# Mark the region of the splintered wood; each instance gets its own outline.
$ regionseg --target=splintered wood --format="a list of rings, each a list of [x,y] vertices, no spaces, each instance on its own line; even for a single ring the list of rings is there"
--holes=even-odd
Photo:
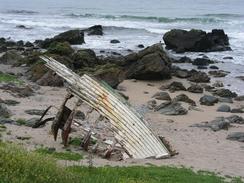
[[[113,133],[117,142],[113,142],[104,154],[104,156],[109,156],[115,145],[118,142],[128,155],[128,156],[139,159],[150,158],[162,158],[169,157],[170,155],[168,150],[160,139],[153,134],[152,130],[148,127],[146,122],[141,115],[132,108],[125,99],[124,99],[110,87],[106,83],[97,81],[97,80],[87,75],[80,76],[73,72],[62,64],[51,58],[47,57],[40,57],[46,62],[46,66],[52,70],[61,77],[68,83],[68,88],[71,95],[66,97],[54,121],[52,128],[55,140],[57,136],[57,131],[59,128],[63,129],[65,143],[67,144],[67,138],[76,108],[76,106],[73,111],[65,109],[65,104],[72,95],[90,106],[110,122],[110,129]],[[83,145],[87,148],[87,144],[91,137],[91,131],[88,131],[85,139],[83,139]],[[68,115],[63,116],[66,113]],[[63,123],[65,120],[66,124]],[[64,110],[67,110],[65,113]]]

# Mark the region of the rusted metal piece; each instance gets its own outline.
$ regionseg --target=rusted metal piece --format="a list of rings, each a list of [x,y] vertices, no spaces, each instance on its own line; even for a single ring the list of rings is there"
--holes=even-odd
[[[42,121],[42,120],[45,116],[47,113],[53,106],[52,105],[48,107],[44,112],[41,117],[32,127],[33,128],[37,128],[41,126],[46,124],[46,122],[54,120],[54,118],[53,117],[49,118],[46,119]]]
[[[81,105],[81,101],[78,101],[75,106],[71,113],[70,114],[65,124],[64,123],[64,128],[63,126],[61,137],[62,135],[62,139],[64,146],[67,146],[68,144],[68,138],[71,131],[71,127],[75,114],[76,116],[77,108]]]
[[[147,122],[143,118],[143,117],[132,108],[125,99],[124,99],[110,87],[106,84],[95,79],[87,75],[80,76],[73,72],[62,64],[51,58],[45,57],[40,57],[46,62],[46,66],[57,73],[61,77],[69,84],[69,88],[72,94],[85,102],[92,107],[102,115],[108,119],[111,124],[111,128],[119,144],[124,148],[128,155],[134,158],[140,159],[147,158],[164,158],[170,156],[169,152],[165,146],[160,140],[159,138],[154,135],[151,129],[147,126]]]
[[[90,129],[86,135],[85,135],[81,145],[85,151],[88,151],[89,146],[91,138],[92,133]]]
[[[67,120],[70,115],[71,111],[70,109],[65,106],[65,105],[69,99],[73,97],[72,94],[68,93],[60,107],[58,113],[56,115],[51,127],[53,136],[54,136],[54,140],[56,141],[58,132],[58,130],[63,128],[64,124]]]

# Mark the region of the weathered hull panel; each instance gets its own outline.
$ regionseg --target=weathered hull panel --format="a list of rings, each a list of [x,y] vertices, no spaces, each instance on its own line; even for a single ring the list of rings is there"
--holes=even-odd
[[[141,115],[134,110],[127,102],[110,87],[104,83],[100,82],[93,78],[87,75],[80,76],[73,72],[62,64],[51,58],[41,57],[46,63],[46,66],[55,72],[61,77],[69,84],[69,88],[71,93],[85,102],[106,117],[110,121],[115,137],[121,145],[127,152],[131,157],[139,159],[148,158],[164,158],[169,156],[169,152],[162,142],[155,136],[151,130],[147,127],[146,122]]]

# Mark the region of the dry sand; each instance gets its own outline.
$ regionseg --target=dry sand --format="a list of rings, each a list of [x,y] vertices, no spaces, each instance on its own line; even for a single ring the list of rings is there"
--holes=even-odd
[[[244,143],[226,140],[227,135],[232,132],[244,131],[244,125],[235,125],[227,131],[225,130],[214,132],[209,129],[198,128],[189,126],[193,124],[212,120],[216,117],[223,116],[230,116],[232,113],[224,113],[216,112],[217,107],[222,103],[212,106],[204,106],[199,104],[199,98],[204,94],[195,94],[187,92],[168,93],[173,97],[181,93],[185,93],[197,103],[197,107],[203,111],[189,110],[188,115],[174,116],[168,116],[147,110],[144,111],[145,117],[153,131],[158,135],[164,136],[180,154],[168,159],[156,160],[146,159],[148,160],[142,160],[129,159],[122,161],[110,161],[94,156],[94,166],[101,166],[105,165],[118,166],[145,165],[151,164],[158,165],[170,165],[192,167],[196,170],[203,170],[212,171],[222,174],[220,175],[240,176],[244,177]],[[65,88],[45,87],[41,87],[34,96],[26,98],[17,98],[0,89],[0,99],[13,99],[21,102],[17,106],[9,106],[15,120],[21,118],[28,119],[34,117],[23,112],[28,109],[46,109],[50,104],[59,107],[66,93]],[[63,150],[61,143],[60,136],[56,143],[50,133],[50,123],[43,128],[33,129],[28,127],[12,125],[7,125],[7,131],[11,131],[11,134],[2,136],[4,139],[23,144],[28,148],[32,149],[38,146],[42,145],[46,147],[54,147],[58,150]],[[168,81],[152,82],[147,82],[127,80],[119,85],[125,89],[124,94],[129,96],[129,102],[137,108],[144,109],[147,101],[151,100],[152,95],[159,91],[159,87],[175,80],[181,81],[186,86],[190,84],[186,80],[174,78]],[[7,66],[1,67],[1,70],[15,72],[23,72],[23,69],[14,69]],[[64,164],[73,164],[86,165],[88,160],[84,159],[79,162],[71,162],[65,161]],[[29,136],[32,138],[26,141],[17,140],[15,136]],[[227,104],[233,107],[238,107],[244,104],[243,102],[236,102],[233,104]],[[50,111],[49,116],[53,116],[58,111],[54,108]],[[75,132],[71,135],[80,135],[80,131],[77,127]],[[88,111],[88,106],[82,106],[81,111]],[[70,106],[74,105],[74,99],[69,102]],[[154,86],[148,86],[149,83]],[[237,114],[243,117],[243,114]],[[188,105],[184,104],[185,108]]]

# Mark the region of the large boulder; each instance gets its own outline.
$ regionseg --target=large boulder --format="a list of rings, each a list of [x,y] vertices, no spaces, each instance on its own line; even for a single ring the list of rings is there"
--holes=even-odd
[[[203,72],[192,70],[191,73],[191,77],[188,78],[189,81],[199,83],[208,83],[210,81],[210,77],[204,72]]]
[[[231,91],[228,89],[219,89],[215,91],[214,94],[220,97],[230,98],[234,98],[238,96],[237,95],[236,93]]]
[[[67,42],[52,42],[49,47],[48,50],[48,52],[52,54],[65,55],[67,56],[72,54],[74,51],[71,47],[69,43]]]
[[[93,26],[88,28],[83,31],[87,32],[87,35],[91,36],[92,35],[98,35],[102,36],[103,34],[103,27],[100,25],[95,25]]]
[[[39,40],[36,41],[36,42],[39,46],[43,48],[47,48],[49,47],[51,43],[56,42],[67,42],[73,45],[80,44],[81,44],[85,43],[84,38],[84,32],[78,29],[74,29],[76,30],[70,30],[57,35],[52,38],[48,38],[43,41]]]
[[[85,67],[93,67],[97,65],[98,63],[98,58],[96,56],[95,52],[93,50],[89,49],[81,49],[83,50],[78,50],[77,52],[73,54],[72,58],[74,62],[73,63],[74,69],[79,69]]]
[[[212,32],[206,33],[205,31],[192,29],[193,30],[188,31],[179,29],[174,29],[164,34],[163,40],[164,40],[167,49],[172,49],[177,52],[185,52],[189,51],[196,52],[206,52],[217,51],[221,51],[232,50],[229,46],[229,41],[228,37],[224,32],[223,30],[214,29]]]
[[[171,77],[171,70],[170,72],[171,64],[171,60],[167,54],[164,50],[161,44],[155,44],[135,54],[135,53],[130,54],[125,57],[126,62],[128,65],[126,69],[127,71],[127,78],[133,79],[146,80],[156,80],[167,79]]]
[[[157,111],[161,113],[161,114],[168,115],[184,115],[188,113],[187,109],[183,108],[180,103],[174,102],[169,102],[171,101],[167,102],[161,104],[156,107],[155,106],[155,111]]]

